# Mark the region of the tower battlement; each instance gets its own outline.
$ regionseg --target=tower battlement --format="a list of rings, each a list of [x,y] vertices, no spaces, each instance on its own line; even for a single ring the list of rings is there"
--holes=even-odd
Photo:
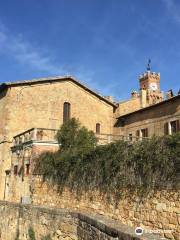
[[[153,78],[157,80],[160,80],[160,73],[153,72],[149,71],[148,71],[144,73],[140,75],[139,74],[139,79],[140,81],[145,80],[149,78]]]

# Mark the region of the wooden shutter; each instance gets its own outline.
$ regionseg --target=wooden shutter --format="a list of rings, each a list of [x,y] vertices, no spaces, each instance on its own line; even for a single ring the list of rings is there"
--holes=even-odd
[[[140,134],[140,130],[137,130],[136,133],[136,140],[139,140]]]
[[[100,134],[100,127],[101,129],[100,123],[97,123],[96,126],[96,134]]]
[[[145,131],[145,137],[148,137],[148,128],[146,128]]]
[[[177,132],[180,131],[180,121],[178,119],[176,122],[177,128]]]
[[[140,135],[140,131],[138,129],[136,132],[136,136],[139,137]]]
[[[168,123],[165,123],[164,126],[164,134],[167,135],[168,135],[169,131],[168,133]]]
[[[65,102],[63,108],[63,123],[67,122],[70,118],[70,108],[71,106],[69,102]]]

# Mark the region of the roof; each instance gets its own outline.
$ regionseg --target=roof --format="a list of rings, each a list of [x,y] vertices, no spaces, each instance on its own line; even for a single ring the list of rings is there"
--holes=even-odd
[[[21,86],[28,85],[41,84],[51,82],[57,82],[70,81],[74,83],[84,89],[88,92],[94,95],[103,101],[109,104],[114,107],[117,107],[117,104],[114,102],[112,102],[93,90],[92,90],[84,84],[79,81],[73,77],[71,76],[57,76],[53,77],[37,78],[31,80],[27,80],[11,82],[5,82],[1,84],[0,85],[0,92],[8,88],[9,87]]]
[[[124,115],[119,116],[117,119],[121,119],[127,117],[136,113],[144,112],[145,111],[151,109],[160,105],[166,104],[168,102],[174,101],[178,99],[180,99],[180,95],[177,95],[171,98],[160,102],[146,107],[140,109],[126,114]]]

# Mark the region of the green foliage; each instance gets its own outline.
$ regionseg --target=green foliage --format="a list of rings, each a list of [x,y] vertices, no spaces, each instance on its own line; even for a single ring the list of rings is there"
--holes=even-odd
[[[79,121],[74,118],[71,119],[65,123],[64,123],[60,129],[57,134],[57,139],[60,145],[61,151],[62,153],[62,151],[70,154],[73,155],[86,152],[90,149],[94,148],[97,142],[96,138],[93,132],[88,130],[87,128],[81,126]]]
[[[36,240],[35,235],[34,229],[31,227],[28,229],[28,235],[30,240]]]
[[[94,136],[89,133],[87,129],[81,128],[79,124],[75,119],[63,126],[58,133],[57,138],[62,148],[61,150],[55,153],[44,153],[39,158],[38,164],[36,167],[44,176],[45,180],[57,185],[62,192],[65,186],[71,190],[77,192],[77,196],[81,196],[81,193],[85,191],[93,194],[94,190],[98,190],[109,199],[114,199],[118,200],[124,194],[125,190],[134,191],[141,196],[154,189],[161,188],[165,188],[168,186],[177,187],[178,183],[178,176],[180,172],[180,133],[172,136],[154,137],[148,140],[139,141],[132,144],[124,141],[120,141],[106,145],[93,147],[95,146]]]
[[[64,175],[68,174],[72,164],[73,164],[70,159],[74,159],[77,156],[82,156],[93,149],[94,149],[97,143],[97,140],[94,133],[86,128],[81,126],[78,120],[77,121],[74,117],[62,125],[56,136],[58,141],[60,145],[60,150],[55,153],[46,152],[41,155],[37,160],[36,167],[34,173],[40,173],[47,177],[51,177],[54,181],[62,177],[62,181],[65,178],[59,170],[63,167],[64,171]]]

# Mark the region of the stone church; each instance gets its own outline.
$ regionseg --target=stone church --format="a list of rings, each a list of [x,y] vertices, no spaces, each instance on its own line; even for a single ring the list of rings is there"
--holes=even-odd
[[[0,199],[15,201],[19,201],[30,195],[30,185],[34,158],[43,151],[56,151],[59,146],[55,137],[57,131],[61,125],[71,117],[78,118],[82,125],[95,132],[99,144],[106,144],[118,140],[135,141],[144,138],[148,138],[154,135],[174,134],[180,130],[179,122],[180,120],[180,95],[174,95],[170,90],[165,97],[160,88],[160,74],[148,71],[139,76],[140,91],[132,91],[130,100],[119,102],[115,102],[112,97],[105,97],[95,92],[71,76],[42,78],[16,82],[8,82],[0,84],[0,185]]]

